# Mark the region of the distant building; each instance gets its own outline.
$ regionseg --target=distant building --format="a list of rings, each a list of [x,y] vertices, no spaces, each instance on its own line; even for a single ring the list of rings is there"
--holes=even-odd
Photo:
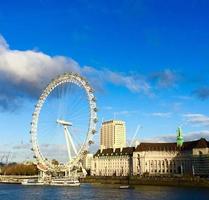
[[[107,121],[102,123],[102,125],[100,135],[100,147],[101,149],[114,148],[122,148],[126,146],[126,131],[125,122],[116,120],[110,120],[112,121]]]
[[[184,142],[181,147],[176,145],[178,143],[142,143],[138,145],[133,154],[133,175],[142,175],[146,173],[150,175],[169,175],[173,174],[186,175],[209,175],[209,142],[202,138],[202,139],[194,141]]]
[[[184,142],[181,128],[178,128],[177,133],[177,138],[176,142],[172,143],[141,143],[136,147],[122,147],[123,145],[119,148],[113,148],[116,143],[112,144],[111,148],[102,148],[97,151],[93,158],[91,168],[91,175],[100,176],[118,176],[137,175],[141,176],[146,174],[147,175],[155,176],[162,175],[168,176],[175,175],[181,176],[186,175],[209,176],[209,141],[203,138],[193,141]],[[112,130],[111,123],[113,127],[113,122],[109,122],[107,127],[104,123],[102,129],[101,134],[105,133]],[[104,147],[110,146],[110,143],[105,142],[101,140],[101,144]],[[106,140],[103,137],[102,140]],[[109,130],[108,126],[110,126]]]
[[[84,169],[88,170],[91,169],[91,163],[93,159],[93,154],[88,154],[90,153],[86,154],[83,160],[83,165]]]
[[[132,161],[133,153],[135,148],[133,147],[127,147],[123,148],[117,148],[115,149],[111,148],[100,150],[98,150],[94,157],[92,164],[91,171],[91,175],[98,176],[127,176],[132,174],[132,169],[133,169],[132,165]]]

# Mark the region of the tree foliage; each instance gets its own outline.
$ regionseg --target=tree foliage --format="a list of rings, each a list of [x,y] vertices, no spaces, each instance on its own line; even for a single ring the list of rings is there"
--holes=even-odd
[[[7,165],[2,168],[1,173],[1,174],[6,175],[36,175],[38,174],[38,170],[36,166],[37,165],[29,164],[31,165],[19,164],[11,164],[13,165],[9,164],[11,165]]]

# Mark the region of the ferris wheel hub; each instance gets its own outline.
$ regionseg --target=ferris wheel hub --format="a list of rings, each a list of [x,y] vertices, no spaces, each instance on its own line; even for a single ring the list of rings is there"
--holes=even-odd
[[[57,119],[57,121],[56,122],[61,125],[66,126],[72,126],[72,123],[64,120]]]

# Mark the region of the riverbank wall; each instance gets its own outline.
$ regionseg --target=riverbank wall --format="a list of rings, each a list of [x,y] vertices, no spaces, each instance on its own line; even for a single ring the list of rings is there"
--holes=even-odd
[[[1,175],[0,178],[0,183],[13,184],[21,184],[21,182],[25,179],[35,179],[39,177],[37,176],[20,176],[16,175],[18,176],[10,175]]]
[[[80,181],[82,183],[100,184],[113,185],[142,185],[146,185],[167,186],[177,186],[182,187],[186,186],[191,187],[208,187],[209,189],[209,178],[191,177],[150,177],[145,177],[133,176],[127,177],[123,176],[119,177],[99,176],[88,176],[85,178],[81,178]],[[19,184],[25,179],[34,179],[39,178],[36,176],[0,176],[0,183]]]
[[[137,176],[123,177],[125,176],[119,177],[118,177],[98,176],[88,176],[85,178],[80,179],[81,183],[103,184],[111,184],[130,185],[148,185],[167,186],[177,186],[202,187],[208,187],[209,189],[209,178],[191,177],[150,177],[141,177]]]

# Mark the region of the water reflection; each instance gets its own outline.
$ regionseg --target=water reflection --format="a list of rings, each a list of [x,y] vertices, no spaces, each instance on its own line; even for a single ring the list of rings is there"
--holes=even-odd
[[[120,189],[115,185],[96,185],[84,184],[80,187],[76,188],[64,187],[46,187],[32,186],[10,185],[6,185],[0,184],[0,199],[3,200],[65,200],[83,200],[87,199],[98,200],[133,200],[137,199],[142,200],[161,200],[165,199],[172,200],[184,200],[188,199],[197,200],[208,200],[209,193],[209,189],[199,188],[182,188],[170,187],[148,186],[137,186],[133,189],[124,190]]]

